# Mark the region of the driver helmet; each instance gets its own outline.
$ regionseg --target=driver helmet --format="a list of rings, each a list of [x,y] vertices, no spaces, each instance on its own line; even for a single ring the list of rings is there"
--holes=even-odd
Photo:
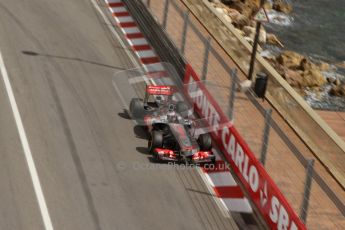
[[[169,109],[169,112],[167,114],[167,118],[169,122],[174,122],[174,123],[178,121],[177,113],[174,111],[170,111]]]
[[[162,95],[159,95],[155,97],[155,99],[157,103],[157,104],[162,105],[166,103],[167,99],[166,97]]]

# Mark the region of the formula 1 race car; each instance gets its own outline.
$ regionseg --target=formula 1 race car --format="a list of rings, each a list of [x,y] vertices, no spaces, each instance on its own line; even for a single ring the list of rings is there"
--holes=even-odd
[[[198,119],[190,119],[190,107],[183,101],[176,100],[177,96],[174,95],[177,91],[174,85],[147,85],[146,87],[144,99],[136,98],[132,98],[129,107],[129,111],[133,119],[143,122],[148,128],[149,136],[148,145],[148,149],[153,155],[155,160],[160,161],[165,161],[184,162],[188,164],[211,163],[215,163],[215,156],[212,152],[212,141],[210,133],[196,134],[197,127],[196,126]]]

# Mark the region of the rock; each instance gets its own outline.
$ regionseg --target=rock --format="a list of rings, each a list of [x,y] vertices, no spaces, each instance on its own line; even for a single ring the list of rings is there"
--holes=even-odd
[[[285,51],[277,57],[277,59],[278,63],[288,68],[293,69],[298,69],[302,60],[306,58],[305,57],[295,52],[291,51]]]
[[[327,77],[327,82],[330,84],[336,85],[340,85],[340,80],[335,76],[331,76]]]
[[[233,21],[233,25],[238,28],[241,29],[245,26],[249,24],[250,22],[250,20],[245,16],[241,14],[239,15],[237,16],[239,17],[233,18],[232,19]]]
[[[247,1],[246,1],[241,11],[240,12],[244,15],[249,18],[253,18],[251,17],[254,16],[259,10],[259,4],[256,4],[255,1],[249,1],[251,0]]]
[[[323,85],[327,82],[325,78],[323,76],[319,70],[315,69],[310,69],[312,70],[304,71],[303,74],[303,79],[302,86],[305,87],[319,87]]]
[[[274,63],[270,63],[275,67],[275,69],[280,75],[284,77],[285,73],[288,68],[284,67],[283,65],[279,64],[272,62]]]
[[[332,84],[336,85],[340,85],[341,83],[341,82],[338,77],[335,82]]]
[[[267,39],[267,34],[264,28],[262,27],[261,26],[259,38],[259,43],[261,44],[265,44]]]
[[[217,7],[215,8],[218,13],[222,14],[226,14],[228,12],[224,9],[226,8]]]
[[[254,42],[253,38],[245,36],[244,39],[249,43],[252,45],[254,44]]]
[[[277,36],[271,33],[267,33],[267,41],[265,41],[269,44],[279,46],[283,48],[284,48],[284,46],[280,41]]]
[[[245,35],[249,37],[254,38],[255,34],[255,30],[257,30],[253,27],[249,26],[244,26],[243,29],[243,33],[244,31]]]
[[[244,37],[245,35],[245,33],[241,30],[237,28],[235,28],[236,32],[242,36]]]
[[[234,10],[229,12],[229,11],[228,9],[228,14],[231,18],[232,20],[236,20],[242,15],[236,10]]]
[[[228,9],[223,7],[225,6],[224,5],[218,4],[213,4],[213,7],[214,5],[216,11],[223,16],[223,17],[226,21],[226,22],[231,24],[232,23],[232,19],[228,14]]]
[[[328,63],[322,62],[317,65],[320,71],[328,71],[330,69],[330,65]]]
[[[292,10],[292,6],[290,4],[283,0],[274,0],[273,3],[272,8],[277,11],[282,12],[286,14],[290,13]]]
[[[256,28],[256,21],[254,20],[250,20],[249,26],[252,27]]]
[[[227,8],[227,11],[230,17],[233,13],[233,15],[238,15],[241,13],[237,10],[232,8]]]
[[[232,22],[232,20],[230,16],[226,14],[222,15],[224,16],[224,20],[225,19],[227,23],[231,24]]]
[[[222,2],[227,5],[231,8],[235,9],[248,18],[251,18],[255,12],[257,12],[259,8],[259,0],[233,0],[225,1],[223,0]]]
[[[283,76],[290,85],[294,87],[302,87],[303,85],[303,79],[302,74],[298,71],[287,69],[284,74]]]
[[[335,66],[341,68],[345,68],[345,61],[335,64]]]
[[[218,4],[222,2],[219,0],[209,0],[209,2],[215,3]]]
[[[223,3],[228,5],[234,2],[233,0],[221,0],[222,2]]]
[[[308,59],[307,58],[303,58],[300,63],[300,67],[299,68],[304,71],[315,70],[319,70],[319,68],[313,63]]]
[[[255,35],[256,31],[256,28],[249,26],[244,26],[243,28],[243,32],[244,32],[246,36],[251,38],[251,40],[254,40]],[[259,38],[259,43],[263,44],[266,43],[267,36],[265,35],[267,34],[264,28],[261,28]]]
[[[345,96],[345,84],[343,83],[344,84],[334,86],[330,89],[329,94],[332,96]]]
[[[264,4],[265,11],[266,10],[271,10],[272,8],[272,4],[270,2],[266,1]]]
[[[273,63],[277,72],[292,86],[295,87],[302,87],[303,85],[303,79],[302,72],[300,71],[288,69],[288,68],[283,66],[283,65]]]

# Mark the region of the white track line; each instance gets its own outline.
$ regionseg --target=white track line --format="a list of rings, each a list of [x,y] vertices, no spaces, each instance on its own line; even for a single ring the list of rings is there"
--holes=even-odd
[[[131,46],[140,45],[147,45],[149,44],[147,40],[145,39],[147,38],[136,38],[134,39],[128,39],[128,43],[129,42]]]
[[[213,187],[226,186],[238,186],[236,182],[232,176],[229,175],[231,175],[229,171],[224,171],[226,172],[221,172],[207,173],[207,175],[210,179],[213,185]]]
[[[210,183],[210,179],[208,177],[207,179],[207,174],[203,172],[201,168],[196,168],[196,169],[198,173],[202,179],[207,189],[212,196],[213,200],[214,200],[218,207],[221,211],[221,212],[225,218],[230,218],[230,215],[228,207],[226,205],[221,198],[217,197],[213,188],[212,183]]]
[[[153,50],[147,50],[139,51],[141,50],[137,51],[136,50],[136,54],[140,57],[138,58],[144,58],[157,57],[157,56]]]
[[[124,7],[114,7],[112,8],[111,8],[113,13],[118,13],[127,12],[127,9]]]
[[[120,23],[133,22],[134,22],[134,19],[130,16],[118,16],[117,18]]]
[[[23,124],[19,111],[14,95],[2,55],[0,50],[0,64],[1,74],[3,78],[5,86],[13,113],[16,124],[19,134],[20,139],[22,144],[23,150],[28,166],[33,185],[39,206],[41,214],[44,224],[46,230],[54,230],[51,220],[43,192],[35,164],[28,141]]]
[[[124,34],[129,35],[127,34],[132,34],[141,33],[141,32],[138,27],[125,27],[120,29],[122,30]]]

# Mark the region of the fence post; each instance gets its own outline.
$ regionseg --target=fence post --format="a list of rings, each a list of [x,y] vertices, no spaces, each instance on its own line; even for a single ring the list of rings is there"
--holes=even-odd
[[[164,16],[162,24],[163,28],[166,29],[168,15],[169,7],[169,0],[165,0],[164,11]]]
[[[184,55],[185,49],[186,39],[188,26],[189,24],[189,11],[187,10],[184,15],[184,22],[182,34],[182,39],[181,50],[181,54]]]
[[[263,133],[262,145],[261,152],[260,161],[263,166],[265,165],[267,152],[268,146],[269,136],[271,124],[271,121],[272,109],[267,109],[265,112],[265,125]]]
[[[204,55],[204,59],[202,73],[202,80],[206,80],[207,73],[208,69],[208,65],[209,53],[211,45],[211,39],[209,36],[205,42],[204,40],[205,51]]]
[[[312,182],[313,175],[314,159],[309,159],[307,164],[306,177],[304,191],[303,199],[300,211],[300,219],[305,223],[306,223],[308,208]]]
[[[233,121],[234,117],[234,108],[235,94],[236,90],[237,76],[237,69],[235,68],[230,70],[230,75],[232,80],[230,96],[229,101],[229,115],[230,121]]]

